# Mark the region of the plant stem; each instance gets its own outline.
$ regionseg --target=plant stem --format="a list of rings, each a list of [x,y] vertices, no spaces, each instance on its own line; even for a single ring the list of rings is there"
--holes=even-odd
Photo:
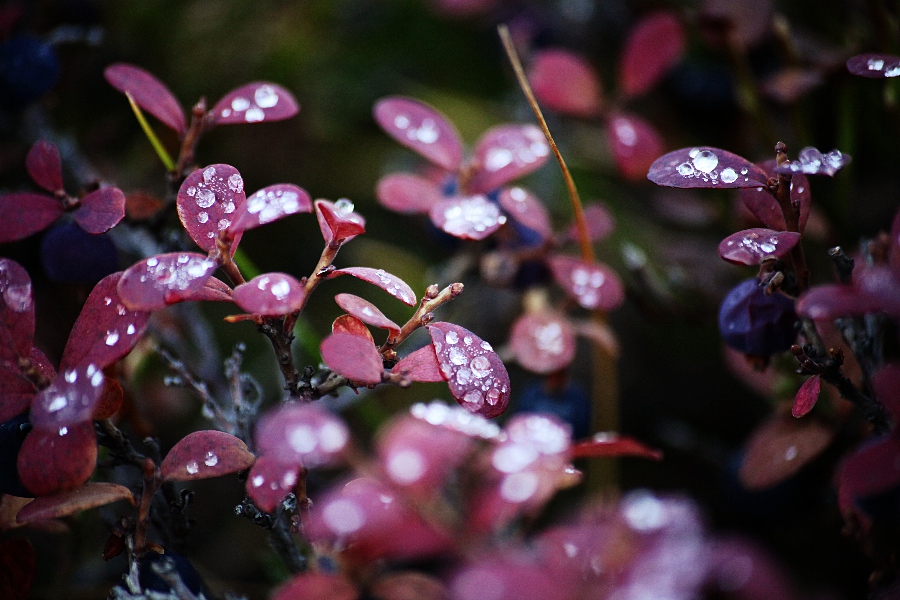
[[[380,351],[385,360],[393,360],[397,357],[394,348],[399,345],[417,329],[425,325],[433,319],[433,311],[440,306],[452,300],[461,294],[464,287],[462,283],[454,283],[439,292],[437,285],[430,286],[413,316],[403,325],[397,337],[388,340],[381,346]]]

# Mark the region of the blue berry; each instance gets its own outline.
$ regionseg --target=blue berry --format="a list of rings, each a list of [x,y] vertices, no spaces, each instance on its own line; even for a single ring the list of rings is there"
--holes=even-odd
[[[86,232],[73,222],[57,224],[45,234],[41,244],[41,260],[49,279],[61,283],[94,283],[119,269],[117,250],[112,241],[107,234],[93,235]]]
[[[794,301],[779,293],[766,295],[756,279],[748,279],[735,286],[726,296],[720,308],[718,321],[721,335],[726,344],[746,354],[765,357],[786,350],[794,343],[797,333],[797,316],[794,309]]]
[[[516,408],[517,412],[540,412],[553,414],[572,426],[573,439],[582,439],[590,436],[591,409],[590,398],[580,386],[570,382],[562,387],[556,388],[546,385],[544,381],[534,381],[526,387],[519,397]]]
[[[11,108],[19,108],[37,100],[54,86],[58,78],[60,69],[57,57],[51,46],[36,37],[29,35],[17,35],[0,46],[0,102]]]

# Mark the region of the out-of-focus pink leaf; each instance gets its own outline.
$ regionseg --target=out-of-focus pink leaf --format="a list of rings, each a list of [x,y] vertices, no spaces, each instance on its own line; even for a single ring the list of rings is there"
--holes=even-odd
[[[818,69],[806,69],[794,67],[787,67],[767,78],[760,84],[760,90],[765,97],[785,105],[792,104],[823,83],[823,77]]]
[[[33,145],[26,156],[26,169],[33,180],[42,188],[52,193],[60,192],[63,188],[61,161],[59,151],[54,144],[46,140],[40,140]]]
[[[88,420],[79,423],[48,430],[36,428],[27,435],[20,450],[17,460],[17,467],[20,479],[25,488],[36,496],[43,496],[75,490],[88,480],[95,470],[98,450],[93,421]]]
[[[379,576],[370,586],[370,593],[378,600],[445,600],[449,597],[449,593],[441,580],[434,576],[415,571],[403,571],[399,572],[390,572]]]
[[[118,63],[105,68],[104,75],[107,81],[120,92],[130,94],[136,104],[141,108],[154,116],[182,137],[186,131],[186,120],[181,106],[169,89],[154,76],[145,70],[130,64]]]
[[[672,67],[680,61],[685,49],[685,31],[678,17],[672,12],[662,11],[647,16],[637,23],[629,33],[620,56],[618,76],[620,91],[625,98],[643,94],[653,87]]]
[[[552,255],[548,261],[555,280],[582,307],[589,310],[597,309],[606,311],[611,310],[621,305],[624,300],[624,287],[615,272],[605,265],[589,263],[573,257],[562,255]]]
[[[248,475],[246,485],[247,494],[257,507],[266,512],[273,513],[278,505],[288,494],[292,492],[298,480],[300,465],[296,463],[291,464],[279,462],[267,456],[260,456],[252,466]]]
[[[794,161],[787,162],[775,168],[774,172],[787,174],[796,173],[802,173],[810,175],[825,175],[832,176],[839,170],[851,162],[851,156],[836,149],[824,154],[814,147],[804,147]]]
[[[6,360],[13,364],[17,363],[19,357],[28,357],[32,350],[35,324],[35,312],[32,294],[32,283],[26,270],[12,259],[0,258],[0,360]]]
[[[763,261],[773,258],[784,258],[800,240],[800,234],[795,232],[778,231],[762,228],[754,228],[737,232],[727,237],[720,242],[718,249],[720,257],[729,262],[747,265],[760,265]]]
[[[854,56],[847,60],[846,65],[849,72],[856,75],[869,78],[888,78],[900,76],[900,56],[886,54],[870,53],[865,53]]]
[[[336,373],[348,379],[353,382],[367,385],[376,384],[382,381],[383,368],[381,355],[375,345],[360,337],[353,335],[338,333],[330,335],[323,340],[320,349],[324,362]]]
[[[544,205],[539,198],[526,189],[519,187],[503,188],[500,194],[499,201],[500,205],[513,220],[535,232],[544,240],[549,239],[552,235],[552,227],[549,215]]]
[[[379,100],[374,106],[373,114],[376,121],[383,130],[400,143],[416,152],[447,171],[454,172],[461,167],[463,152],[462,141],[455,127],[439,112],[431,106],[410,98],[394,96]]]
[[[299,112],[299,106],[293,95],[286,89],[276,84],[267,82],[253,82],[242,86],[227,93],[209,112],[215,125],[263,122],[270,122],[284,120],[292,117]]]
[[[736,538],[712,539],[706,544],[709,560],[706,577],[707,583],[704,587],[708,593],[747,600],[793,600],[804,596],[794,585],[784,567],[773,557],[752,543]]]
[[[550,147],[541,129],[534,125],[509,124],[497,126],[487,131],[476,144],[472,160],[473,176],[469,183],[469,191],[473,193],[487,193],[515,179],[528,174],[542,166],[550,156]]]
[[[258,450],[261,455],[287,465],[301,465],[307,468],[334,465],[341,459],[350,441],[349,430],[340,418],[319,404],[287,403],[267,412],[262,416],[257,425],[255,438]]]
[[[356,588],[345,576],[338,574],[306,572],[295,576],[275,591],[272,600],[295,600],[299,599],[310,600],[355,600],[360,596]]]
[[[354,211],[354,206],[349,200],[341,199],[334,203],[321,199],[314,202],[317,219],[324,239],[329,244],[342,244],[365,232],[365,219]]]
[[[519,317],[514,324],[511,332],[510,343],[516,359],[525,369],[538,374],[549,374],[567,367],[574,358],[576,347],[575,331],[564,315],[553,311],[527,313]]]
[[[125,214],[125,194],[116,187],[106,187],[91,192],[80,201],[80,206],[73,214],[74,219],[82,229],[92,234],[100,234],[106,232],[120,222]]]
[[[446,380],[442,373],[433,346],[429,344],[412,352],[402,359],[393,367],[392,372],[397,373],[402,373],[409,381],[420,382],[440,382]]]
[[[617,336],[611,327],[606,323],[602,323],[592,320],[576,320],[571,322],[575,329],[577,335],[587,338],[591,343],[600,348],[611,357],[617,357],[620,352],[620,345]]]
[[[615,228],[615,222],[613,216],[603,203],[596,202],[586,206],[583,212],[587,224],[588,234],[590,241],[595,242],[605,239]],[[568,230],[568,238],[573,241],[577,241],[579,238],[577,224],[573,223]]]
[[[20,510],[16,517],[16,521],[21,524],[64,517],[121,500],[126,500],[134,506],[135,502],[132,492],[124,486],[118,484],[106,482],[88,482],[74,490],[50,496],[38,497]]]
[[[349,314],[345,314],[335,319],[332,325],[332,333],[336,333],[352,335],[365,339],[371,344],[375,344],[373,336],[363,321]]]
[[[819,397],[821,383],[819,375],[813,375],[806,380],[799,389],[795,397],[791,412],[794,417],[799,418],[809,413],[815,405]]]
[[[375,285],[379,287],[409,306],[415,306],[417,302],[416,297],[410,286],[398,277],[387,272],[382,269],[375,269],[367,267],[348,267],[350,268],[337,269],[329,274],[328,279],[343,275],[349,275]]]
[[[510,396],[510,381],[507,371],[500,358],[489,344],[468,330],[452,323],[439,322],[430,324],[428,328],[441,373],[447,382],[451,393],[459,404],[471,412],[490,418],[498,416],[506,410]]]
[[[737,43],[740,47],[747,48],[760,42],[767,33],[771,30],[773,9],[771,0],[702,0],[699,15],[701,23],[708,24],[708,30],[715,42],[723,46]]]
[[[554,48],[536,52],[529,70],[528,78],[537,99],[545,107],[554,111],[575,116],[588,118],[597,116],[601,109],[603,92],[600,81],[593,68],[583,57],[568,50]]]
[[[755,188],[744,188],[738,191],[742,202],[747,209],[768,228],[778,231],[784,231],[786,227],[783,213],[776,199],[763,186]],[[806,223],[808,219],[811,203],[811,197],[808,179],[801,173],[792,175],[790,194],[792,203],[799,206],[799,229],[801,233],[805,230]],[[776,165],[774,158],[758,165],[768,176],[772,177],[776,175],[774,170]]]
[[[233,300],[242,309],[248,312],[268,316],[286,315],[300,309],[305,302],[306,294],[303,285],[296,279],[288,274],[274,272],[260,275],[248,282],[237,286],[233,292]]]
[[[619,113],[611,116],[607,122],[607,137],[617,168],[626,179],[637,181],[644,178],[649,168],[664,150],[663,140],[655,128],[647,121],[633,114]]]
[[[405,214],[427,214],[433,205],[443,199],[441,191],[435,183],[424,177],[406,173],[392,173],[379,180],[376,190],[376,196],[381,205],[392,211]]]
[[[900,273],[887,265],[881,264],[861,264],[853,270],[853,284],[858,291],[877,306],[877,310],[882,311],[894,316],[900,316]]]
[[[52,197],[41,194],[24,192],[0,195],[0,243],[5,243],[23,239],[46,228],[64,213],[64,209],[59,201]]]
[[[900,438],[894,435],[868,442],[847,458],[840,469],[838,486],[842,509],[846,510],[857,500],[866,498],[889,490],[900,485],[900,460],[896,460],[900,453]]]
[[[204,430],[190,433],[179,441],[168,453],[160,466],[160,475],[164,481],[185,481],[210,478],[238,472],[250,468],[255,460],[255,456],[250,452],[245,443],[235,436],[216,430]]]
[[[232,301],[233,291],[227,284],[214,277],[210,277],[197,292],[190,295],[186,300],[195,301],[207,301],[228,302]]]
[[[123,273],[117,285],[118,294],[126,308],[136,311],[151,311],[160,309],[170,304],[188,299],[202,288],[217,267],[217,263],[198,253],[176,252],[151,257],[134,264]]]
[[[229,229],[232,233],[236,234],[282,218],[286,216],[303,212],[312,212],[312,202],[308,193],[298,186],[291,184],[275,184],[262,189],[247,197],[246,202],[237,208],[232,217],[232,222]]]
[[[229,228],[238,208],[243,206],[246,200],[243,180],[236,168],[226,164],[215,164],[193,171],[183,182],[177,195],[177,210],[181,221],[191,237],[204,251],[211,252],[216,248],[216,239],[220,232]],[[237,248],[241,235],[237,233],[233,236],[232,251]]]
[[[662,451],[652,448],[633,438],[615,433],[605,432],[596,434],[590,439],[576,443],[573,447],[573,458],[588,458],[632,456],[656,460],[660,460],[664,457]]]
[[[885,365],[873,374],[871,384],[875,395],[877,399],[891,414],[894,419],[895,425],[900,417],[900,364],[896,363],[890,363]]]
[[[95,365],[89,363],[61,371],[49,386],[36,395],[31,405],[30,420],[36,429],[53,431],[69,425],[90,421],[96,404],[104,391],[105,378],[102,371]]]
[[[479,194],[470,196],[454,196],[446,199],[432,206],[430,213],[430,218],[435,225],[450,235],[463,239],[480,240],[486,238],[498,229],[506,222],[507,218],[501,211],[497,204],[493,203],[484,195]]]
[[[810,289],[799,297],[795,307],[799,316],[815,320],[829,320],[844,316],[854,316],[879,311],[879,303],[874,299],[862,294],[853,286],[836,284],[823,284]]]
[[[395,323],[384,315],[380,310],[371,303],[355,295],[346,293],[342,293],[335,296],[336,303],[349,314],[368,324],[379,328],[388,330],[390,337],[396,337],[400,331],[400,326]]]
[[[658,185],[680,188],[727,188],[731,189],[759,187],[767,185],[768,176],[761,168],[740,156],[717,148],[705,147],[695,147],[676,150],[668,153],[657,159],[650,167],[647,178]]]

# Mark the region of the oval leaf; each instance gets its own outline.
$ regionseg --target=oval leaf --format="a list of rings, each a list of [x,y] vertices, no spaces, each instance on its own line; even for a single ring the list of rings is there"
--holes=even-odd
[[[581,56],[563,49],[548,49],[535,53],[528,75],[535,96],[542,105],[554,111],[575,116],[589,118],[599,115],[602,103],[602,87],[593,67]]]
[[[784,231],[786,227],[783,213],[774,196],[763,186],[755,188],[744,188],[739,191],[742,203],[765,227],[779,231]],[[808,219],[811,202],[811,197],[808,179],[801,173],[796,173],[791,179],[790,195],[792,204],[799,207],[799,229],[801,233],[805,230],[806,223]],[[775,177],[776,160],[769,160],[759,165],[770,177]]]
[[[312,212],[312,202],[308,193],[298,186],[291,184],[275,184],[259,190],[247,198],[246,202],[239,207],[233,216],[231,225],[229,229],[233,235],[277,220],[289,215],[305,212]]]
[[[593,435],[592,439],[576,443],[573,447],[573,458],[588,458],[632,456],[656,460],[660,460],[664,457],[662,451],[654,449],[632,438],[614,433],[604,432]]]
[[[740,156],[717,148],[703,147],[695,147],[676,150],[664,155],[653,162],[647,175],[648,179],[659,185],[680,188],[726,188],[733,189],[763,186],[767,185],[768,176],[761,168]]]
[[[95,404],[92,415],[92,420],[101,421],[111,417],[117,413],[121,407],[124,400],[124,392],[121,385],[117,380],[105,377],[103,388],[99,398]]]
[[[365,220],[362,216],[354,212],[354,204],[344,198],[335,203],[325,200],[316,200],[314,204],[317,218],[324,240],[329,244],[340,245],[365,232]]]
[[[337,269],[329,274],[328,279],[343,275],[349,275],[370,283],[379,287],[409,306],[415,306],[417,302],[416,297],[410,286],[398,277],[387,272],[382,269],[375,269],[367,267],[348,267],[350,268]]]
[[[390,337],[394,338],[400,334],[400,326],[395,323],[384,315],[380,310],[371,303],[360,297],[346,293],[335,295],[335,302],[349,314],[368,324],[379,328],[388,330]]]
[[[795,232],[778,231],[762,228],[755,228],[740,231],[729,236],[721,241],[718,247],[719,255],[725,260],[734,264],[759,265],[764,261],[774,258],[784,258],[800,240],[800,234]]]
[[[340,460],[350,441],[350,431],[340,418],[319,404],[287,403],[264,414],[258,423],[255,432],[255,438],[259,452],[264,456],[288,465],[301,465],[307,468],[332,465]]]
[[[301,466],[297,463],[291,464],[279,462],[267,456],[260,456],[251,468],[247,478],[246,487],[247,494],[257,507],[266,512],[270,513],[274,512],[278,505],[294,488],[298,481]]]
[[[23,486],[36,496],[43,496],[70,491],[79,487],[89,479],[95,470],[98,451],[95,431],[93,422],[89,420],[51,430],[34,429],[26,437],[17,458],[17,468]]]
[[[487,131],[477,143],[472,160],[473,173],[468,190],[473,193],[487,193],[515,179],[532,172],[544,164],[550,155],[550,147],[541,129],[534,125],[522,125],[515,124],[497,126]]]
[[[365,339],[374,345],[374,339],[371,333],[363,321],[349,314],[346,314],[336,318],[332,324],[332,333],[336,333],[352,335]]]
[[[561,255],[554,255],[549,258],[549,263],[555,280],[579,305],[586,309],[611,310],[621,305],[624,300],[624,289],[621,282],[615,272],[605,265],[588,263],[577,258]]]
[[[486,238],[506,223],[506,216],[502,214],[498,206],[483,195],[454,196],[435,204],[430,211],[430,218],[435,225],[450,235],[463,239],[480,240]]]
[[[510,343],[517,360],[525,369],[538,374],[549,374],[567,367],[574,359],[576,347],[576,338],[574,329],[563,314],[547,311],[524,314],[515,321],[511,332]]]
[[[870,78],[887,78],[900,76],[900,56],[886,54],[868,53],[858,55],[854,56],[847,60],[846,65],[847,69],[852,73],[859,76]]]
[[[324,573],[311,573],[297,575],[276,590],[271,600],[294,600],[302,598],[308,600],[355,600],[360,596],[355,586],[344,575]]]
[[[63,191],[62,169],[59,151],[54,144],[46,140],[40,140],[33,145],[26,156],[26,169],[33,180],[42,188],[52,193]]]
[[[601,241],[610,235],[615,230],[615,222],[612,215],[603,203],[593,203],[584,208],[584,217],[587,225],[588,235],[591,242]],[[579,235],[577,224],[573,223],[568,230],[568,238],[573,241],[578,241]]]
[[[96,234],[104,233],[120,222],[125,215],[125,194],[116,187],[106,187],[94,191],[81,199],[79,208],[73,213],[73,217],[80,227],[89,233]]]
[[[448,171],[455,172],[461,167],[463,152],[462,141],[456,129],[443,115],[431,106],[410,98],[395,96],[384,98],[376,103],[373,110],[375,120],[383,130],[401,144],[415,151],[435,164]]]
[[[620,113],[611,116],[607,122],[607,138],[618,170],[626,179],[637,181],[643,178],[654,161],[664,151],[664,143],[656,129],[648,122],[641,118],[631,114]]]
[[[67,425],[91,421],[94,409],[104,391],[105,378],[102,371],[96,365],[87,364],[62,371],[51,384],[37,395],[31,404],[30,421],[36,429],[55,431]]]
[[[75,490],[50,496],[39,497],[25,506],[17,513],[16,521],[21,524],[64,517],[121,500],[126,500],[133,505],[135,504],[132,492],[124,486],[118,484],[105,482],[88,482]]]
[[[796,306],[796,311],[799,316],[815,320],[830,320],[845,316],[857,316],[881,310],[880,304],[877,300],[861,293],[854,286],[835,284],[826,284],[811,288],[799,297]]]
[[[499,201],[500,205],[513,220],[538,234],[543,241],[552,237],[552,227],[549,215],[543,203],[539,198],[524,188],[519,187],[503,188],[500,194]]]
[[[285,315],[300,309],[304,304],[306,296],[304,286],[296,279],[287,273],[264,273],[254,278],[249,282],[239,285],[234,289],[233,300],[241,308],[249,313],[271,316]]]
[[[207,301],[228,302],[232,301],[233,291],[227,284],[214,277],[210,277],[199,290],[189,296],[186,300],[195,301]]]
[[[839,170],[851,162],[851,156],[836,149],[824,154],[813,147],[805,147],[800,152],[796,160],[787,162],[775,168],[774,172],[783,174],[800,173],[811,175],[823,175],[832,176]]]
[[[5,243],[23,239],[46,228],[64,213],[64,209],[61,203],[55,198],[41,194],[29,193],[13,193],[0,195],[0,243]]]
[[[621,54],[618,73],[620,91],[625,98],[643,94],[651,89],[669,69],[679,62],[684,52],[686,43],[684,29],[678,17],[672,12],[662,11],[647,16],[635,25],[629,33]]]
[[[246,199],[243,180],[239,172],[234,167],[224,164],[215,164],[192,172],[181,185],[177,197],[177,210],[182,223],[195,243],[207,252],[211,252],[216,249],[216,239],[220,232],[229,229],[236,210],[244,205]],[[236,248],[241,234],[236,234],[231,248]]]
[[[104,75],[107,81],[120,92],[130,94],[134,101],[139,107],[148,112],[181,136],[186,132],[186,120],[180,104],[168,88],[154,76],[145,70],[130,64],[118,63],[105,68]]]
[[[429,344],[412,352],[398,362],[392,369],[392,373],[401,373],[404,378],[414,382],[440,382],[446,380],[442,374],[433,345]]]
[[[217,267],[217,263],[200,254],[179,252],[159,255],[145,259],[133,265],[122,274],[117,286],[117,291],[125,307],[135,311],[152,311],[189,298],[202,288]]]
[[[363,338],[353,335],[339,333],[330,335],[323,340],[320,349],[324,362],[336,373],[355,383],[370,385],[379,384],[382,380],[383,368],[381,355],[375,345]]]
[[[168,453],[160,466],[160,475],[164,481],[184,481],[210,478],[238,472],[249,468],[253,465],[255,458],[241,439],[224,432],[213,430],[191,432],[179,441]]]
[[[819,375],[813,375],[804,382],[796,394],[792,408],[792,416],[799,418],[809,413],[815,405],[819,396],[821,383]]]
[[[376,190],[376,196],[381,205],[392,211],[405,214],[426,214],[430,211],[431,207],[443,199],[443,195],[438,186],[426,178],[416,175],[404,173],[394,173],[386,176],[379,180]]]
[[[262,122],[270,122],[284,120],[292,117],[299,112],[299,106],[293,95],[286,89],[276,84],[267,82],[254,82],[242,86],[226,94],[209,112],[215,125]]]
[[[847,458],[840,469],[839,478],[839,497],[846,503],[876,495],[897,487],[900,482],[900,460],[896,460],[900,453],[900,440],[895,436],[887,436],[865,444]]]
[[[0,360],[6,360],[16,365],[19,357],[28,357],[32,349],[35,326],[35,310],[32,295],[32,283],[27,271],[15,261],[0,257]]]

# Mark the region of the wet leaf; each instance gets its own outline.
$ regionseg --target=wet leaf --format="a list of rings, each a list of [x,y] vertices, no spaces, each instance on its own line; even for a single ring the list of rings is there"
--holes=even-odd
[[[187,300],[194,301],[207,301],[228,302],[232,301],[233,290],[225,283],[214,277],[210,277],[197,292],[193,293]]]
[[[217,267],[217,263],[198,253],[177,252],[153,256],[134,264],[122,274],[117,286],[118,294],[126,308],[136,311],[151,311],[160,309],[170,304],[188,299],[202,288]]]
[[[120,222],[125,215],[125,194],[116,187],[106,187],[91,192],[81,200],[79,208],[73,212],[73,216],[78,225],[87,232],[95,235],[106,232]]]
[[[130,94],[138,106],[158,119],[166,126],[183,136],[186,130],[186,120],[180,104],[168,88],[154,76],[145,70],[130,64],[118,63],[105,68],[104,75],[107,81],[115,88],[121,92]]]
[[[392,368],[392,372],[397,373],[402,373],[404,377],[413,382],[440,382],[446,380],[441,372],[433,346],[430,344],[412,352],[402,359]]]
[[[306,296],[303,284],[292,276],[285,273],[272,272],[259,275],[248,282],[237,286],[233,293],[233,300],[239,307],[249,313],[271,316],[285,315],[300,309],[305,302]]]
[[[742,202],[747,209],[768,228],[783,232],[786,228],[783,212],[774,196],[764,186],[755,188],[744,188],[739,191]],[[790,197],[792,204],[799,206],[799,229],[801,234],[805,229],[809,214],[811,202],[811,197],[808,179],[800,172],[791,177]],[[770,177],[775,177],[775,159],[757,165]]]
[[[766,260],[785,257],[800,240],[800,234],[795,232],[778,231],[762,228],[754,228],[737,232],[727,237],[720,242],[718,249],[720,257],[727,261],[735,264],[758,265]]]
[[[121,500],[126,500],[135,506],[133,494],[128,488],[118,484],[105,482],[88,482],[74,490],[53,495],[39,497],[19,511],[16,518],[17,522],[22,524],[64,517]]]
[[[541,105],[554,111],[575,116],[588,118],[597,116],[600,112],[603,98],[601,83],[589,62],[579,55],[568,50],[552,48],[536,52],[529,70],[528,78],[536,97]]]
[[[483,195],[473,195],[471,196],[454,196],[446,199],[432,206],[430,213],[430,218],[435,225],[450,235],[463,239],[480,240],[486,238],[497,230],[506,222],[507,218],[501,211],[498,206]]]
[[[324,362],[336,373],[355,383],[367,385],[377,384],[381,382],[383,373],[382,358],[375,345],[363,338],[353,335],[339,333],[330,335],[323,340],[320,349]]]
[[[233,235],[280,219],[286,216],[294,214],[312,212],[312,202],[310,196],[304,189],[292,184],[275,184],[264,188],[247,197],[246,202],[238,207],[233,216],[229,230]]]
[[[590,458],[632,456],[662,461],[663,455],[662,451],[652,448],[633,438],[614,433],[605,432],[594,435],[592,439],[576,443],[573,447],[573,458]]]
[[[856,75],[869,78],[888,78],[900,76],[900,56],[886,54],[870,53],[865,53],[854,56],[847,60],[846,65],[849,72]]]
[[[462,141],[455,127],[439,112],[431,106],[410,98],[394,96],[379,100],[374,106],[373,113],[375,120],[386,133],[403,145],[413,150],[440,167],[454,173],[461,167],[463,152]]]
[[[102,391],[93,409],[92,420],[101,421],[111,417],[117,413],[121,407],[124,399],[124,393],[121,384],[116,380],[106,376]]]
[[[799,389],[794,399],[792,410],[792,415],[797,418],[803,417],[810,412],[817,402],[820,391],[821,384],[819,375],[813,375],[806,380]]]
[[[250,452],[245,443],[235,436],[217,430],[204,430],[190,433],[179,441],[168,453],[160,465],[160,475],[164,481],[186,481],[211,478],[238,472],[250,468],[255,460],[255,456]]]
[[[370,325],[389,331],[389,336],[393,338],[399,335],[400,330],[400,326],[389,319],[376,307],[371,303],[355,295],[346,293],[342,293],[335,296],[336,303],[349,314]]]
[[[287,495],[292,492],[297,482],[301,467],[298,463],[281,463],[267,456],[260,456],[252,466],[247,478],[246,487],[247,494],[257,507],[266,512],[272,513]]]
[[[809,175],[825,175],[832,176],[839,170],[851,162],[851,156],[836,149],[824,154],[813,147],[805,147],[799,153],[796,159],[785,163],[775,168],[774,172],[787,174],[796,173],[803,173]]]
[[[767,175],[761,168],[740,156],[717,148],[705,147],[694,147],[675,150],[653,161],[646,178],[659,185],[680,188],[727,188],[731,189],[759,187],[767,185]]]
[[[11,537],[0,542],[0,597],[9,600],[28,600],[31,596],[31,589],[34,581],[36,566],[35,552],[30,541],[24,537]]]
[[[284,464],[299,465],[309,468],[332,465],[340,461],[350,441],[350,434],[347,427],[340,418],[319,404],[287,403],[265,413],[260,419],[257,425],[255,438],[258,450],[261,455]]]
[[[299,106],[293,95],[286,89],[276,84],[267,82],[253,82],[242,86],[227,93],[209,112],[215,125],[263,122],[270,122],[284,120],[292,117],[299,112]]]
[[[95,469],[98,450],[93,421],[86,421],[52,430],[35,429],[27,435],[18,456],[17,465],[20,478],[24,486],[36,496],[45,496],[77,489],[90,478]]]
[[[0,194],[0,243],[6,243],[22,239],[45,229],[64,213],[63,205],[56,199],[45,194],[27,193]]]
[[[675,13],[667,11],[660,11],[647,16],[637,23],[629,33],[620,56],[618,75],[620,92],[626,98],[644,94],[657,84],[660,80],[683,56],[686,44],[684,28]]]
[[[550,148],[541,129],[534,125],[522,125],[515,124],[497,126],[487,131],[480,139],[476,145],[472,159],[473,175],[469,183],[469,191],[476,194],[489,192],[513,180],[531,173],[543,165],[550,155]]]
[[[405,214],[426,214],[430,212],[431,207],[443,199],[443,195],[439,187],[429,179],[416,175],[404,173],[392,173],[380,179],[376,189],[376,196],[381,205],[392,211]]]
[[[349,314],[345,314],[335,319],[332,325],[332,333],[336,333],[354,335],[367,340],[374,345],[374,339],[368,328],[363,321]]]
[[[612,215],[603,203],[594,203],[586,206],[583,211],[587,226],[589,239],[593,242],[601,241],[610,235],[615,230],[615,222]],[[578,241],[579,237],[577,225],[574,223],[568,228],[568,238],[573,241]]]
[[[360,596],[354,585],[344,575],[318,572],[319,573],[309,572],[295,576],[275,591],[272,600],[295,600],[301,598],[305,600],[355,600]]]
[[[621,305],[624,300],[624,289],[617,275],[608,267],[599,263],[595,264],[589,263],[573,257],[562,255],[553,255],[548,259],[555,280],[579,305],[588,310],[611,310]]]
[[[527,313],[519,317],[513,325],[510,337],[510,344],[517,360],[523,368],[538,374],[549,374],[567,367],[574,359],[576,347],[575,331],[564,315],[553,311]]]
[[[46,140],[40,140],[33,145],[26,156],[26,169],[33,180],[41,187],[49,192],[54,193],[63,190],[62,172],[60,155],[56,145]]]
[[[861,294],[854,286],[837,284],[825,284],[811,288],[799,297],[796,306],[796,311],[799,316],[815,320],[830,320],[844,316],[853,316],[880,311],[880,306],[876,299]]]
[[[367,267],[348,267],[350,268],[337,269],[330,273],[328,277],[329,279],[343,275],[349,275],[375,285],[379,287],[409,306],[415,306],[417,302],[416,297],[410,286],[398,277],[387,272],[382,269],[375,269]]]
[[[513,220],[538,234],[542,240],[548,240],[552,235],[552,227],[549,215],[542,201],[528,190],[520,187],[502,189],[499,198],[499,204]]]
[[[340,245],[365,232],[365,219],[359,214],[354,212],[354,205],[349,200],[341,199],[335,203],[325,200],[316,200],[314,206],[321,232],[326,243]]]
[[[82,365],[61,371],[49,386],[36,395],[31,405],[30,420],[36,429],[55,431],[69,425],[91,421],[94,409],[104,390],[105,378],[102,371],[96,365],[90,364]]]
[[[219,233],[229,228],[238,208],[243,206],[246,200],[243,180],[239,172],[234,167],[224,164],[215,164],[193,171],[181,185],[177,197],[177,210],[182,223],[195,243],[208,253],[216,249],[216,239]],[[233,235],[232,252],[237,246],[241,237],[239,232]]]
[[[35,325],[35,310],[32,295],[32,283],[27,271],[15,261],[0,257],[0,359],[16,364],[19,357],[28,357],[32,349]]]
[[[659,133],[649,122],[635,115],[626,113],[618,113],[610,116],[607,122],[607,138],[618,170],[627,179],[634,181],[642,180],[655,160],[665,149],[664,143]]]

